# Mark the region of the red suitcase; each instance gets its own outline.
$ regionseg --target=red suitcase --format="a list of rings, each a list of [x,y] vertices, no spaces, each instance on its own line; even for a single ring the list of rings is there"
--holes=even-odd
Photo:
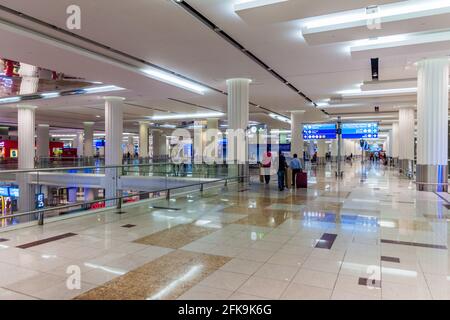
[[[297,188],[307,188],[307,173],[305,172],[299,172],[301,173],[297,173],[296,178],[296,184]]]

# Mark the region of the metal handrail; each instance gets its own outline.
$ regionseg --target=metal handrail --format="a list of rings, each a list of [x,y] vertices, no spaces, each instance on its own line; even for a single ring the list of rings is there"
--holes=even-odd
[[[250,176],[237,176],[235,177],[230,177],[209,181],[200,182],[187,185],[180,186],[149,191],[143,191],[136,194],[105,199],[99,199],[91,201],[80,203],[71,204],[62,206],[58,206],[53,208],[48,208],[40,209],[19,213],[6,216],[0,216],[0,220],[34,214],[38,214],[39,216],[38,220],[40,225],[42,225],[45,213],[57,210],[66,209],[82,205],[87,205],[102,202],[114,201],[119,200],[120,207],[122,199],[130,198],[139,195],[144,194],[161,192],[165,191],[168,192],[168,199],[170,196],[170,191],[180,189],[187,188],[195,186],[199,186],[202,188],[199,190],[203,191],[203,185],[225,181],[225,185],[227,185],[228,181],[238,179],[247,178]],[[110,208],[113,209],[113,207]]]

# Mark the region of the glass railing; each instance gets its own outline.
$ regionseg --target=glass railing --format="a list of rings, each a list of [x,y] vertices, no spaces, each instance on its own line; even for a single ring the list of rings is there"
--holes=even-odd
[[[180,164],[168,163],[144,164],[137,162],[116,166],[67,166],[56,168],[47,168],[24,170],[0,170],[0,225],[5,227],[26,222],[41,223],[46,219],[106,208],[120,208],[122,204],[137,202],[154,198],[167,198],[177,193],[189,191],[200,191],[208,187],[222,186],[231,181],[246,181],[248,177],[240,176],[237,165],[219,164],[212,165],[202,164]]]

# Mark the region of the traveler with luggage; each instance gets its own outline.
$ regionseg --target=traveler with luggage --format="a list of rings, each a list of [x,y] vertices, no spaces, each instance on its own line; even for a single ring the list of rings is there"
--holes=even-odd
[[[289,166],[292,170],[292,184],[295,188],[296,184],[297,175],[302,171],[302,166],[301,162],[298,158],[298,154],[294,154]],[[298,188],[298,185],[297,186]]]

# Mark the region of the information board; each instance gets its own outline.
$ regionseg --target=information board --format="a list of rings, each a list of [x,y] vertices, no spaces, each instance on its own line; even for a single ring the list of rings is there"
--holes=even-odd
[[[328,123],[326,124],[305,124],[303,127],[303,136],[304,140],[328,139],[336,139],[336,124],[332,123]]]
[[[342,123],[342,139],[365,139],[378,138],[378,123]]]

